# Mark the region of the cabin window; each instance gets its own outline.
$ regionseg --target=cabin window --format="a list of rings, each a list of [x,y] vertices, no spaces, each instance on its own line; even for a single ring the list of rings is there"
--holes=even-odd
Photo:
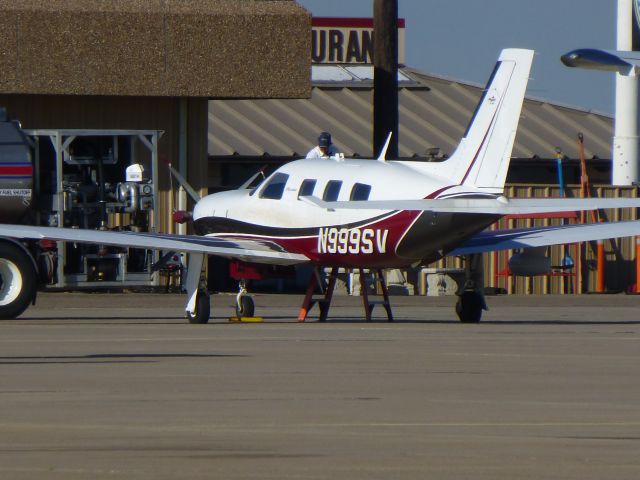
[[[260,198],[271,199],[277,200],[281,199],[284,191],[285,186],[289,177],[289,175],[281,173],[275,173],[267,183],[263,189],[260,194]]]
[[[302,196],[308,196],[312,195],[316,185],[317,181],[314,179],[305,179],[302,183],[299,190],[298,198]]]
[[[323,200],[328,201],[336,201],[338,198],[341,186],[342,186],[342,181],[334,180],[330,180],[325,188],[323,196]]]
[[[364,201],[368,200],[371,190],[371,186],[366,184],[355,183],[351,191],[350,200],[357,201]]]

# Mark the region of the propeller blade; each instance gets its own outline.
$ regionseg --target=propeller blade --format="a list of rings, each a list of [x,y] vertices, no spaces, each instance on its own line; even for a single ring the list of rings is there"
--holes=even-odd
[[[201,197],[178,171],[173,168],[171,164],[168,164],[171,173],[178,182],[186,190],[189,195],[196,203],[201,200]]]
[[[268,165],[265,165],[253,175],[237,189],[240,189],[238,190],[247,189],[256,178],[260,175],[264,176],[264,171],[267,166]]]

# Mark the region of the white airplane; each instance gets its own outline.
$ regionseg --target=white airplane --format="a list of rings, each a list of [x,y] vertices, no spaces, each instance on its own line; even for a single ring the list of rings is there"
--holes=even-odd
[[[501,54],[463,139],[451,157],[443,162],[397,161],[385,160],[386,146],[377,159],[348,159],[340,155],[325,159],[302,159],[283,165],[256,187],[211,194],[198,201],[193,212],[193,226],[198,235],[178,235],[124,232],[110,232],[1,224],[0,235],[20,239],[48,239],[189,252],[186,285],[187,295],[186,314],[191,323],[207,323],[210,313],[209,297],[200,279],[204,255],[216,255],[247,263],[285,265],[312,263],[315,268],[338,267],[375,270],[423,265],[448,255],[463,255],[466,259],[466,280],[455,307],[462,322],[478,322],[486,305],[483,292],[481,252],[532,247],[618,237],[640,235],[640,222],[553,226],[513,230],[484,230],[503,215],[540,213],[607,208],[640,207],[640,199],[508,199],[503,196],[504,185],[534,51],[519,49],[504,49]],[[238,310],[253,313],[253,304],[242,288],[238,301]],[[299,319],[303,321],[311,305],[312,283],[309,288]],[[325,303],[320,319],[326,318],[328,307]],[[391,321],[391,311],[387,302],[387,312]]]

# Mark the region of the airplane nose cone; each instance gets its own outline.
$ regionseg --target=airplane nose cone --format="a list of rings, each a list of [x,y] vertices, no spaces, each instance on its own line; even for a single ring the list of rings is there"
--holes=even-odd
[[[215,210],[214,205],[214,200],[209,196],[205,197],[195,204],[192,216],[195,221],[203,217],[212,215],[212,212]]]

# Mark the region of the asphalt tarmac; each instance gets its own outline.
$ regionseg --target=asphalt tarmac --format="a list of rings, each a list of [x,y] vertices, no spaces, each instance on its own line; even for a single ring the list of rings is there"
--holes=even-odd
[[[374,309],[374,322],[364,323],[358,298],[336,297],[330,321],[318,324],[315,309],[305,325],[295,322],[301,296],[257,295],[257,313],[266,316],[262,324],[231,324],[226,318],[232,311],[234,296],[213,296],[213,321],[207,325],[189,325],[182,318],[183,295],[80,293],[47,293],[18,320],[0,321],[0,479],[368,479],[640,479],[640,297],[628,295],[540,297],[489,297],[490,310],[479,325],[460,325],[453,314],[454,298],[392,297],[396,322],[387,323],[382,310]]]

